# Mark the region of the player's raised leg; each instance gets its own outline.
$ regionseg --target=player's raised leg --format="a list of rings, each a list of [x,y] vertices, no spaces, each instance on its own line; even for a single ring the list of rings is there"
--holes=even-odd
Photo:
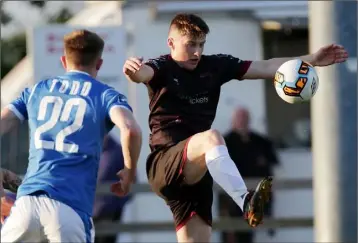
[[[184,166],[183,173],[186,183],[190,184],[194,184],[202,178],[208,170],[215,182],[221,186],[232,198],[240,207],[244,211],[248,218],[248,223],[252,226],[256,226],[262,221],[264,205],[269,200],[268,193],[271,188],[271,178],[267,178],[263,179],[252,193],[248,192],[246,185],[235,164],[230,157],[223,138],[218,131],[212,129],[198,134],[191,137],[187,145],[186,154],[186,160]]]

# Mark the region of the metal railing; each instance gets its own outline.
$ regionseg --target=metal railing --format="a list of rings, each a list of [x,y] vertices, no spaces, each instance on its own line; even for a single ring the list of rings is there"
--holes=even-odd
[[[118,223],[108,222],[104,221],[96,224],[95,227],[96,231],[96,235],[112,235],[118,232],[141,232],[139,233],[148,232],[169,231],[173,231],[175,227],[173,221],[155,222]],[[264,224],[260,225],[260,228],[275,228],[308,227],[313,227],[313,218],[291,218],[265,218]],[[213,230],[226,231],[242,231],[251,229],[243,219],[233,218],[221,217],[213,222]],[[312,179],[288,179],[286,180],[282,180],[274,181],[273,186],[273,190],[287,190],[308,189],[312,188]],[[153,193],[148,184],[135,184],[132,188],[132,193]],[[97,188],[97,195],[108,195],[110,192],[110,184],[100,184]],[[250,179],[245,181],[248,188],[254,188],[259,180],[260,179]],[[214,191],[219,192],[223,190],[218,185],[214,185]]]

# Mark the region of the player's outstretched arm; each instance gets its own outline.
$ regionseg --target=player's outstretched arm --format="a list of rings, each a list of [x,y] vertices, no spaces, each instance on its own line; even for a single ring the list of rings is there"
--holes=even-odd
[[[149,66],[143,63],[143,58],[139,58],[133,57],[128,59],[125,63],[123,67],[123,72],[129,81],[131,81],[137,83],[146,83],[150,81],[153,78],[154,74],[154,70]]]
[[[8,132],[14,127],[16,127],[16,125],[20,124],[21,120],[16,116],[14,112],[7,107],[5,107],[1,112],[1,135],[2,135]]]
[[[295,59],[300,59],[304,61],[309,63],[314,66],[328,66],[334,64],[343,62],[347,60],[348,54],[344,47],[340,45],[332,44],[327,46],[323,47],[315,53],[299,57],[279,58],[274,58],[267,60],[260,61],[256,61],[252,62],[249,68],[245,74],[244,73],[243,79],[270,79],[274,78],[275,73],[282,64],[290,60]]]
[[[137,164],[139,158],[142,142],[142,132],[133,115],[128,109],[118,106],[114,107],[110,110],[110,117],[113,123],[120,129],[120,133],[122,149],[125,167],[129,172],[130,181],[134,180]]]

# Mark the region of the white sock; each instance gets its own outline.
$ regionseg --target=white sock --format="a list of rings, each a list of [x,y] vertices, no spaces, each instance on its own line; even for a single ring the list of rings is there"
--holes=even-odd
[[[214,181],[222,187],[226,192],[240,207],[243,211],[244,200],[248,192],[247,188],[243,179],[240,173],[232,159],[230,158],[227,147],[225,145],[221,145],[215,147],[206,153],[205,156],[207,167]]]

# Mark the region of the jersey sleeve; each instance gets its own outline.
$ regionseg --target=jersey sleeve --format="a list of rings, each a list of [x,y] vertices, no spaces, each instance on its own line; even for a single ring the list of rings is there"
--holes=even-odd
[[[219,55],[215,55],[215,62],[219,67],[221,71],[221,74],[222,84],[234,79],[241,80],[243,79],[243,77],[249,68],[252,62],[253,61],[248,61],[240,59],[231,55],[221,54],[217,54]]]
[[[152,68],[154,72],[154,74],[152,78],[148,83],[148,85],[152,88],[159,87],[162,83],[163,81],[162,74],[164,71],[167,64],[167,56],[160,56],[160,57],[152,59],[149,59],[145,64]]]
[[[9,109],[22,121],[26,120],[28,119],[27,104],[29,100],[32,93],[32,89],[30,88],[25,88],[22,92],[20,96],[11,102],[7,107]]]
[[[125,96],[114,89],[112,88],[108,88],[103,94],[103,103],[105,111],[106,117],[109,117],[110,110],[115,107],[121,107],[127,109],[132,112],[133,111],[130,105],[128,104],[126,96]]]

